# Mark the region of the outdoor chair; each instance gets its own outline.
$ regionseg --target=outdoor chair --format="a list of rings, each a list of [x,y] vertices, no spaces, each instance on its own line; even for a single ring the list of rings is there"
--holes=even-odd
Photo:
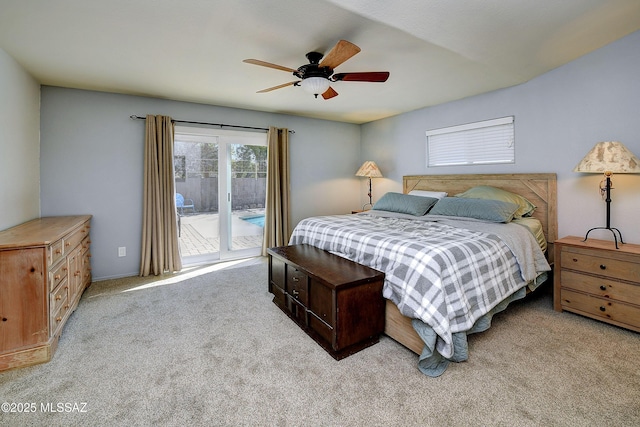
[[[184,215],[184,210],[187,209],[191,209],[193,213],[196,213],[194,203],[192,199],[185,199],[183,195],[179,193],[176,193],[176,207],[179,215]]]

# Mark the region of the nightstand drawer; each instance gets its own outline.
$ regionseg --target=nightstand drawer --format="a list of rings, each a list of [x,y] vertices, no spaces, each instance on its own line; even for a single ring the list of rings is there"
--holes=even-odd
[[[592,251],[581,249],[573,250],[573,248],[563,247],[560,261],[563,268],[609,277],[620,280],[625,280],[637,282],[640,281],[640,264],[612,258],[608,257],[598,256],[598,251]]]
[[[640,307],[619,302],[609,299],[601,298],[591,295],[573,291],[563,288],[561,291],[561,297],[563,309],[576,312],[605,320],[614,322],[617,324],[625,324],[635,328],[640,328]]]
[[[565,270],[561,270],[561,279],[562,287],[584,292],[597,296],[634,304],[640,303],[640,285],[627,283],[599,277],[579,273]]]

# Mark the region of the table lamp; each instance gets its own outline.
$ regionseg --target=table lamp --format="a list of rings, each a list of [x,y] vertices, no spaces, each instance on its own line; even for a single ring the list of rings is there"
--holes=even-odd
[[[364,205],[363,206],[363,210],[368,205],[372,205],[372,178],[379,178],[383,177],[380,170],[374,161],[365,161],[356,173],[356,176],[369,178],[369,193],[368,191],[369,203]]]
[[[610,227],[610,211],[612,182],[611,177],[613,173],[640,173],[640,160],[620,142],[614,141],[607,141],[605,142],[599,142],[591,149],[574,169],[574,172],[591,173],[603,173],[605,178],[600,182],[599,187],[600,192],[606,203],[606,227],[595,227],[588,230],[583,241],[586,241],[590,232],[594,230],[601,229],[609,230],[613,234],[616,248],[618,250],[618,238],[623,245],[624,243],[620,229]]]

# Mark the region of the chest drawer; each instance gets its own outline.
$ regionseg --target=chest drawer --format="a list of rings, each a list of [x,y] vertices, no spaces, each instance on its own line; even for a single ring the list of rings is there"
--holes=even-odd
[[[572,248],[563,248],[561,255],[561,267],[582,272],[604,276],[620,280],[626,280],[636,282],[640,282],[640,264],[633,262],[600,255],[600,252],[596,250],[572,250]]]
[[[286,292],[298,302],[308,308],[308,276],[302,271],[288,264],[287,269]]]

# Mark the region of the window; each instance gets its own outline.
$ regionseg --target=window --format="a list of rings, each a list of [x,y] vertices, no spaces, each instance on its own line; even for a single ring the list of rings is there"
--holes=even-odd
[[[514,130],[514,116],[507,117],[426,131],[427,141],[427,167],[440,166],[491,164],[500,164],[515,163]]]
[[[174,155],[174,172],[176,181],[184,182],[186,177],[186,160],[185,156]]]

